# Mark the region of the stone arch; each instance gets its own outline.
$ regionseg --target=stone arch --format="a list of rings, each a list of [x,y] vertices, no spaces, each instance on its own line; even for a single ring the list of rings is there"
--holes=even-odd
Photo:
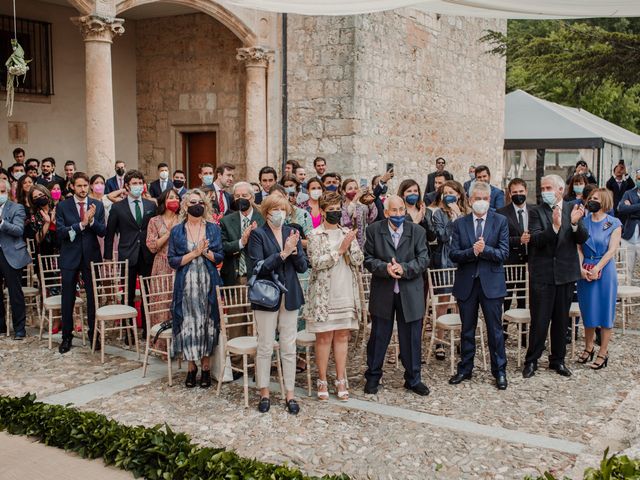
[[[68,3],[73,7],[80,13],[84,15],[90,14],[92,10],[92,2],[88,0],[67,0]]]
[[[193,8],[209,15],[224,25],[230,30],[242,41],[245,46],[254,46],[257,41],[257,36],[248,25],[236,15],[227,9],[212,0],[124,0],[117,4],[117,13],[118,15],[134,7],[146,4],[163,2],[187,6]],[[71,0],[70,1],[80,2],[83,0]]]

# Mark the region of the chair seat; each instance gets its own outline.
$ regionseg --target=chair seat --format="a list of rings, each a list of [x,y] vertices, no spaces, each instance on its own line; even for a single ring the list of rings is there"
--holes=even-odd
[[[158,337],[159,339],[163,339],[172,338],[172,330],[170,327],[169,329],[163,330]],[[150,331],[150,335],[152,342],[155,337],[161,326],[161,324],[156,324],[151,327]]]
[[[48,297],[44,299],[43,305],[48,309],[61,309],[61,295],[54,295]],[[83,304],[84,302],[81,297],[76,297],[75,304]]]
[[[581,315],[580,307],[578,302],[572,302],[570,307],[569,316],[572,317],[580,317]]]
[[[126,305],[108,305],[100,307],[96,311],[96,320],[114,320],[131,318],[135,318],[138,314],[137,310],[133,307]]]
[[[461,328],[461,320],[459,314],[455,313],[456,314],[446,314],[441,316],[437,318],[435,323],[437,328],[454,329]]]
[[[297,333],[296,342],[297,344],[302,345],[311,344],[315,344],[316,339],[316,335],[313,333],[307,331],[307,330],[303,330]]]
[[[531,321],[531,317],[529,309],[515,308],[517,309],[510,309],[506,311],[503,315],[504,319],[510,322],[515,323],[528,323]]]
[[[253,353],[257,351],[257,343],[258,345],[257,337],[251,336],[242,336],[227,340],[226,345],[227,349],[233,353],[245,354],[249,354]]]
[[[38,288],[33,287],[23,286],[22,288],[24,297],[25,296],[29,296],[29,297],[38,295],[40,291]],[[8,288],[4,288],[4,294],[8,296]]]
[[[625,298],[640,297],[640,287],[633,286],[627,285],[618,286],[617,296],[620,298]]]

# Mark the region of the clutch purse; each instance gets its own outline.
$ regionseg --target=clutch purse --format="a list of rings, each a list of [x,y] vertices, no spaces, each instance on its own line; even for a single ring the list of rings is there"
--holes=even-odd
[[[588,264],[584,263],[582,266],[583,269],[589,271],[593,270],[593,269],[595,266],[595,264]],[[600,271],[599,270],[597,279],[600,279],[602,275],[602,271]]]
[[[276,273],[271,271],[271,280],[267,279],[258,279],[257,277],[264,263],[264,260],[257,263],[254,269],[253,274],[247,283],[248,287],[248,298],[251,303],[269,309],[276,309],[280,301],[281,294],[287,292],[285,286],[280,282]]]

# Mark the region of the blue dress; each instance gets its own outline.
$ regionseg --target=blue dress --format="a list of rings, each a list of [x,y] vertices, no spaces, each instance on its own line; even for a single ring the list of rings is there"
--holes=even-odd
[[[579,280],[577,286],[578,300],[585,328],[612,328],[614,324],[618,283],[614,259],[611,259],[601,271],[601,278],[594,281]],[[614,231],[621,226],[620,220],[610,215],[598,222],[592,220],[592,216],[588,215],[583,221],[589,233],[589,239],[582,246],[584,257],[584,263],[596,265],[608,250],[611,236]]]

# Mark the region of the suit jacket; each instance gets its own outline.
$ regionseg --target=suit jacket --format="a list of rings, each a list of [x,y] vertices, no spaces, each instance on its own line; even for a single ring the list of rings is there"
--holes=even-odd
[[[266,195],[264,195],[262,190],[260,190],[255,196],[255,198],[254,202],[256,205],[260,205],[263,199],[263,197],[266,197]]]
[[[154,181],[149,185],[149,191],[150,195],[154,198],[159,198],[160,196],[163,192],[160,185],[160,181],[159,179]],[[173,188],[173,184],[171,180],[167,180],[167,184],[166,189],[171,189]]]
[[[54,182],[63,182],[64,179],[60,176],[54,173],[51,178],[51,180],[47,180],[41,175],[39,175],[36,179],[36,184],[47,186],[49,183]]]
[[[437,193],[436,191],[431,191],[433,192],[426,193],[424,194],[423,199],[424,203],[428,206],[432,204],[435,200]]]
[[[241,248],[239,244],[242,236],[241,231],[241,213],[236,211],[222,217],[220,221],[223,251],[225,256],[221,271],[222,280],[226,286],[236,285],[239,274],[238,270],[239,266],[240,253],[245,252],[245,262],[247,270],[247,276],[250,277],[253,270],[253,265],[247,251],[247,244]],[[265,223],[264,218],[254,207],[250,221],[257,223],[258,227],[262,227]]]
[[[222,211],[219,213],[224,213],[226,215],[234,211],[231,207],[232,207],[233,200],[233,196],[228,192],[223,190],[224,197],[226,210],[223,212]],[[219,210],[219,195],[218,191],[216,191],[214,197]]]
[[[402,234],[396,249],[389,228],[389,223],[387,219],[370,224],[366,230],[366,240],[364,246],[364,267],[372,273],[370,293],[369,309],[372,315],[388,320],[393,320],[393,301],[395,280],[387,273],[387,265],[394,258],[402,267],[404,272],[402,277],[398,281],[403,312],[406,322],[414,322],[422,319],[425,311],[425,300],[423,276],[429,265],[429,256],[425,229],[409,221],[404,221]]]
[[[110,210],[107,226],[107,231],[104,244],[104,259],[112,259],[114,238],[118,232],[120,235],[118,246],[118,258],[121,260],[129,259],[129,265],[137,265],[140,255],[145,263],[151,264],[153,261],[153,255],[146,245],[147,231],[149,220],[156,215],[156,205],[153,201],[141,198],[142,203],[141,207],[143,216],[141,224],[139,226],[130,209],[128,201],[128,197],[113,204]]]
[[[425,195],[428,193],[434,192],[435,190],[435,176],[439,172],[435,171],[429,174],[428,173],[427,183],[424,191]],[[452,180],[454,179],[452,174],[445,170],[444,173],[446,181],[447,180]]]
[[[23,206],[14,202],[7,200],[4,205],[2,212],[2,220],[0,223],[0,248],[10,266],[15,269],[21,269],[32,262],[31,257],[28,252],[26,243],[24,239],[24,230],[26,215],[25,210]]]
[[[485,296],[491,299],[506,297],[506,286],[504,264],[509,255],[509,230],[506,218],[490,210],[487,215],[483,230],[483,236],[485,243],[485,249],[477,257],[473,251],[473,246],[476,241],[476,218],[475,214],[469,214],[459,219],[453,223],[450,258],[458,267],[456,274],[452,294],[459,300],[465,301],[471,294],[475,278],[479,278],[481,287]]]
[[[490,210],[495,211],[505,206],[505,195],[503,191],[495,186],[491,185]]]
[[[182,200],[183,195],[187,192],[187,188],[183,187],[179,189],[178,189],[174,187],[174,189],[179,196],[180,200]]]
[[[531,235],[529,246],[529,268],[531,281],[544,284],[560,285],[575,282],[581,278],[580,265],[577,249],[577,244],[583,244],[589,237],[588,231],[584,226],[582,220],[579,221],[575,233],[571,225],[571,213],[573,205],[567,202],[563,202],[561,227],[557,235],[553,228],[552,209],[546,204],[539,205],[529,211],[529,231]]]
[[[253,265],[264,260],[261,270],[258,274],[258,278],[272,280],[271,272],[275,272],[279,280],[288,291],[284,294],[286,311],[298,310],[304,303],[304,295],[297,274],[306,272],[308,268],[308,262],[300,240],[297,247],[297,254],[291,255],[283,261],[280,255],[281,249],[270,227],[266,224],[261,227],[253,230],[249,238],[248,247],[249,256]],[[282,229],[283,243],[295,229],[283,224]],[[279,311],[281,299],[275,309],[269,309],[253,304],[252,305],[253,310],[272,311]]]
[[[113,177],[108,178],[105,183],[105,192],[103,193],[107,194],[111,193],[111,192],[119,190],[119,184],[118,186],[117,176],[113,176]]]
[[[524,232],[520,227],[517,214],[513,204],[511,202],[502,208],[497,210],[498,213],[506,217],[508,221],[509,237],[509,246],[510,248],[509,257],[506,263],[509,264],[520,264],[527,263],[528,259],[528,251],[527,246],[521,243],[521,237]],[[532,209],[536,206],[532,204],[526,204],[526,211],[529,216]]]
[[[468,180],[464,182],[463,187],[464,190],[468,197],[469,191],[470,186],[473,181],[474,180]]]
[[[625,215],[619,215],[618,209],[618,205],[622,199],[624,193],[635,188],[635,184],[634,180],[629,177],[621,183],[620,187],[614,177],[613,175],[606,183],[606,188],[612,192],[614,203],[614,210],[616,214],[619,218]]]
[[[83,230],[80,227],[80,219],[74,196],[59,202],[56,208],[56,233],[60,248],[60,265],[62,269],[74,270],[89,266],[91,262],[102,262],[102,257],[98,237],[104,237],[106,230],[104,205],[99,201],[88,198],[88,205],[96,205],[96,210],[93,222]],[[69,235],[72,229],[74,234]],[[70,240],[73,235],[74,239]]]
[[[622,239],[629,240],[633,237],[636,227],[640,227],[640,191],[637,187],[631,190],[629,190],[624,193],[621,200],[618,205],[618,212],[626,217],[625,220],[622,235]],[[631,204],[629,205],[624,204],[627,200]]]

